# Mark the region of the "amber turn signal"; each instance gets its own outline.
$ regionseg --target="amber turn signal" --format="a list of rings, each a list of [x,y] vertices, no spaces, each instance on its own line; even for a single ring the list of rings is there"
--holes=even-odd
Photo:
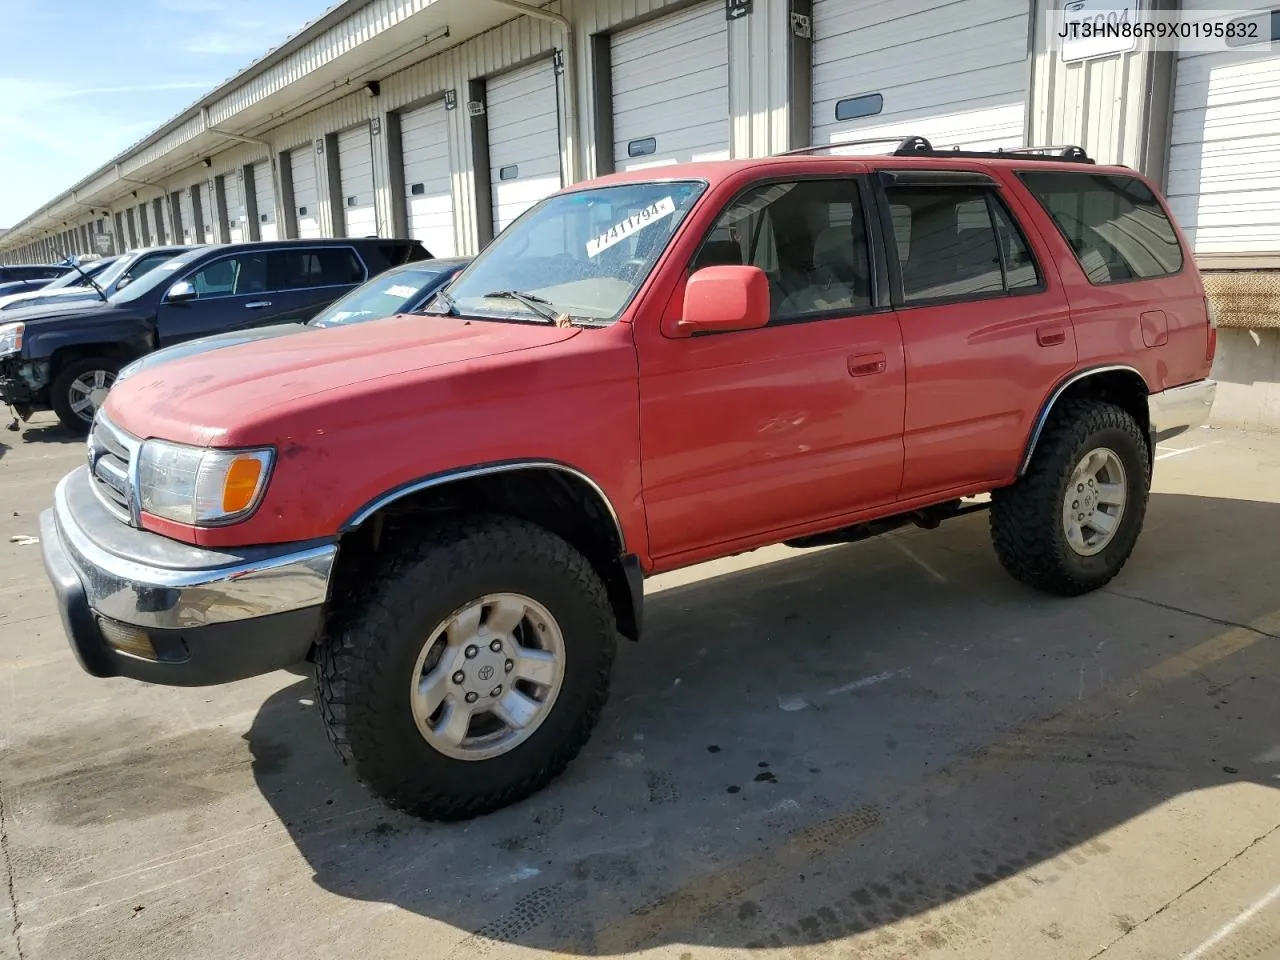
[[[222,497],[222,510],[228,514],[234,514],[249,508],[257,491],[263,468],[261,460],[255,457],[244,456],[235,458],[227,470]]]

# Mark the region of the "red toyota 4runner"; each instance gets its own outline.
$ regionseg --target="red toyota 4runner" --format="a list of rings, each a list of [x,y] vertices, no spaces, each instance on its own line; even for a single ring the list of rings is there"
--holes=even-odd
[[[224,683],[310,658],[328,735],[359,777],[392,805],[432,819],[488,812],[536,791],[562,771],[588,738],[607,696],[617,637],[638,638],[645,576],[777,542],[801,546],[856,540],[906,522],[933,526],[988,493],[995,552],[1013,577],[1053,594],[1078,595],[1107,583],[1128,559],[1144,521],[1155,441],[1204,421],[1213,396],[1214,323],[1189,247],[1150,182],[1127,168],[1095,165],[1079,152],[945,153],[914,137],[887,156],[792,156],[633,171],[570,187],[538,203],[505,231],[421,314],[228,348],[146,370],[112,390],[91,431],[87,464],[63,478],[41,523],[44,557],[73,647],[88,673],[183,685]]]

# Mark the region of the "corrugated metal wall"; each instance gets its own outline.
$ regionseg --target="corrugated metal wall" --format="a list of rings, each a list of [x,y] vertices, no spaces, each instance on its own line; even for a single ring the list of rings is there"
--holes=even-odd
[[[1064,63],[1059,52],[1047,49],[1048,0],[1035,0],[1035,21],[1041,27],[1035,33],[1028,137],[1027,142],[1035,144],[1079,144],[1098,162],[1122,164],[1142,171],[1160,183],[1164,180],[1168,152],[1167,143],[1173,72],[1173,53],[1152,51],[1142,43],[1132,52],[1074,63]],[[1167,0],[1156,0],[1159,6],[1167,5]]]

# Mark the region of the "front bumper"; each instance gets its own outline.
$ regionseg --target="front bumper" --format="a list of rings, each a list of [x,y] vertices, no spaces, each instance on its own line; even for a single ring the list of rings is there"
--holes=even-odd
[[[28,382],[21,377],[18,358],[14,356],[0,357],[0,403],[14,408],[23,419],[28,419],[37,401],[36,393]]]
[[[123,676],[159,684],[195,686],[227,682],[275,670],[303,660],[319,634],[337,547],[334,543],[320,542],[251,548],[231,552],[199,548],[128,526],[109,513],[93,493],[87,469],[81,468],[64,477],[56,489],[54,507],[41,513],[41,542],[45,566],[56,593],[64,627],[80,665],[94,677]]]
[[[1151,427],[1157,443],[1204,424],[1208,419],[1216,395],[1217,381],[1205,379],[1152,394],[1147,398]]]

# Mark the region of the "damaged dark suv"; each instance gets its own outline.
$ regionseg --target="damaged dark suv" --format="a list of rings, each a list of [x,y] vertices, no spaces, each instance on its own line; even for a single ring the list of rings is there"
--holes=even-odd
[[[52,408],[65,426],[84,434],[122,366],[159,348],[215,333],[289,322],[305,322],[338,297],[393,266],[430,257],[426,249],[415,239],[353,238],[257,242],[197,248],[173,258],[103,302],[76,303],[63,307],[13,312],[0,327],[0,400],[10,405],[21,419],[28,419],[34,410]]]

